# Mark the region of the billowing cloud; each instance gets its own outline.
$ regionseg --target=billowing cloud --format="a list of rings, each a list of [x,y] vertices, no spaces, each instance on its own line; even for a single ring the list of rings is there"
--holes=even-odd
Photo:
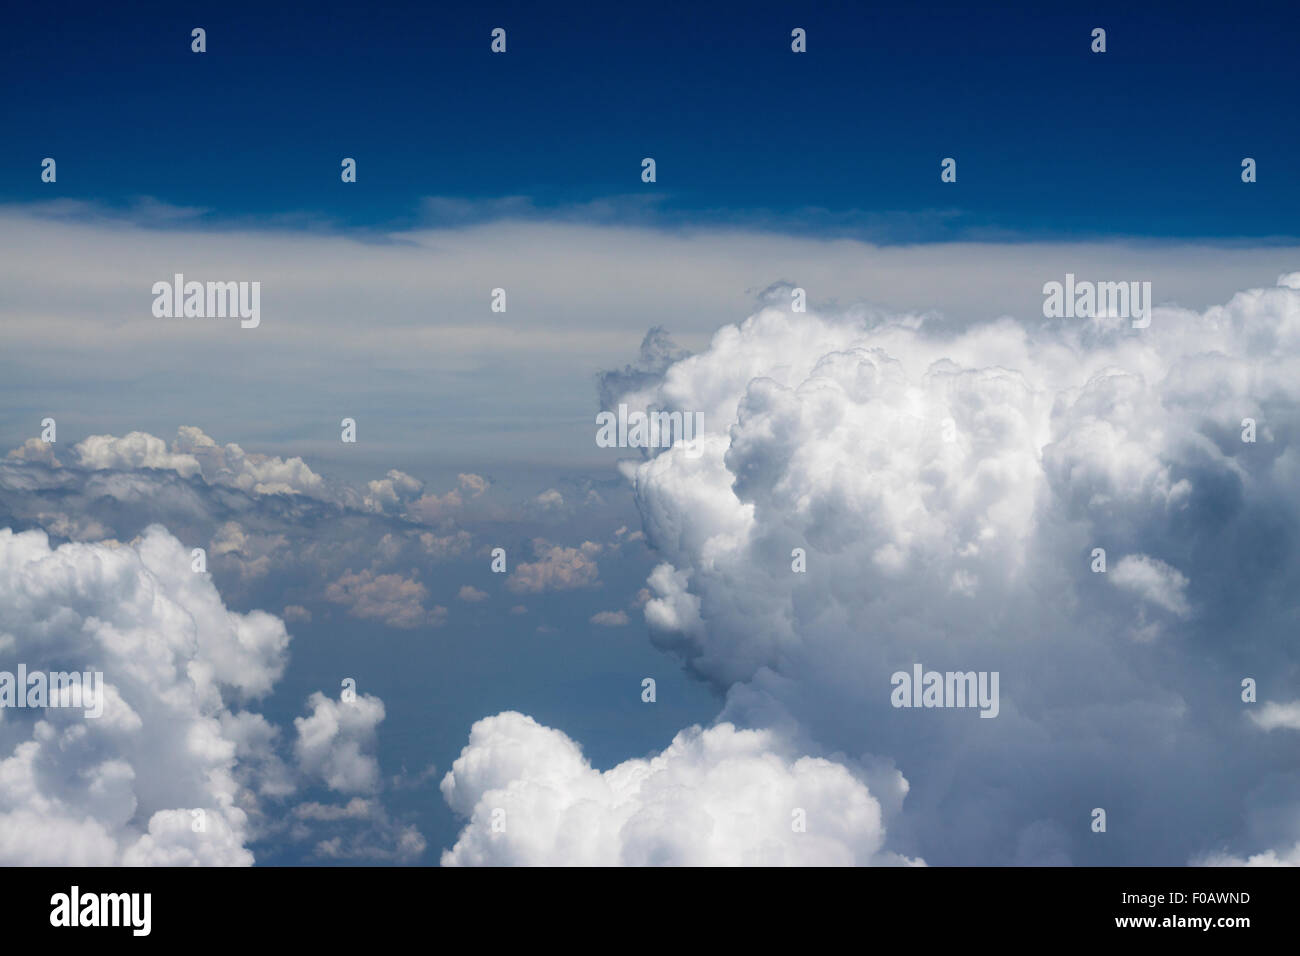
[[[303,772],[320,779],[332,790],[347,794],[375,792],[379,783],[379,765],[374,755],[377,725],[384,719],[385,709],[381,700],[371,695],[356,694],[348,701],[331,699],[316,691],[308,700],[309,715],[295,719],[296,739],[293,750]]]
[[[10,450],[6,457],[11,459],[42,462],[53,468],[62,467],[54,453],[54,444],[38,438],[29,438],[24,441],[22,445]]]
[[[368,493],[365,499],[365,509],[382,513],[400,509],[421,493],[424,484],[417,479],[398,470],[394,469],[389,471],[384,479],[370,481],[367,486]]]
[[[1290,607],[1300,575],[1294,544],[1300,531],[1300,292],[1285,284],[1241,293],[1202,312],[1159,305],[1146,329],[1117,318],[1062,320],[995,318],[960,326],[937,317],[850,309],[795,313],[776,299],[744,322],[719,330],[708,347],[611,397],[632,407],[702,414],[706,433],[692,454],[680,446],[624,466],[659,563],[649,577],[645,615],[655,641],[729,696],[721,718],[752,726],[792,725],[816,747],[895,761],[913,784],[895,846],[936,862],[1186,862],[1217,842],[1242,837],[1240,780],[1262,781],[1273,767],[1271,753],[1251,744],[1233,688],[1255,669],[1296,677]],[[996,720],[968,720],[974,713],[892,708],[890,675],[921,663],[926,669],[999,672],[1002,710]],[[1162,834],[1136,850],[1090,833],[1088,815],[1105,795],[1136,809],[1121,825]],[[1300,807],[1300,793],[1265,798]],[[1110,556],[1107,571],[1094,567],[1097,548]],[[1157,660],[1148,648],[1177,644]]]
[[[90,436],[74,447],[78,466],[93,470],[109,469],[130,470],[143,468],[175,471],[183,477],[190,477],[200,473],[200,464],[193,455],[171,451],[163,440],[142,432],[131,432],[120,438],[109,435]]]
[[[109,435],[91,436],[74,446],[78,466],[93,470],[123,470],[146,469],[171,470],[185,478],[199,475],[209,484],[230,486],[256,494],[303,494],[322,496],[325,492],[325,482],[299,458],[282,459],[258,454],[247,454],[236,444],[219,445],[199,429],[191,426],[182,426],[170,447],[164,440],[142,432],[131,432],[120,438]]]
[[[446,801],[469,822],[442,859],[444,865],[856,865],[910,863],[882,851],[884,832],[880,803],[842,764],[793,753],[770,731],[737,730],[729,724],[685,730],[663,752],[647,760],[630,760],[602,773],[591,766],[572,739],[523,715],[508,711],[476,722],[468,743],[440,785]]]
[[[234,706],[264,696],[283,672],[289,638],[280,619],[261,612],[228,612],[209,577],[191,572],[189,552],[163,529],[152,527],[132,544],[66,544],[52,549],[44,532],[0,530],[0,618],[7,638],[6,660],[24,664],[29,672],[102,672],[105,686],[103,713],[98,719],[69,708],[5,710],[0,718],[0,857],[6,864],[249,865],[253,859],[247,847],[250,826],[236,772],[240,735],[230,732]],[[203,829],[195,829],[195,811],[202,811]]]

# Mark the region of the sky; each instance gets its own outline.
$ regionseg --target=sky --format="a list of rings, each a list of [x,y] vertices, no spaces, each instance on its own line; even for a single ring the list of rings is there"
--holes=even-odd
[[[123,10],[73,3],[13,10],[0,45],[0,704],[5,671],[102,671],[109,688],[101,718],[64,707],[0,707],[0,863],[199,865],[1250,865],[1300,863],[1300,667],[1293,638],[1299,570],[1300,190],[1295,181],[1295,10],[1285,5],[906,5],[403,6],[143,4]],[[260,321],[156,315],[154,283],[186,280],[260,282]],[[1000,676],[995,718],[968,707],[897,707],[894,677],[914,668]],[[672,448],[602,447],[596,415],[619,408],[700,415],[702,433]],[[1149,282],[1146,314],[1048,315],[1045,285]]]
[[[0,43],[7,147],[0,158],[0,200],[29,203],[49,199],[31,164],[62,153],[59,196],[122,205],[144,196],[224,221],[284,222],[378,230],[462,218],[466,200],[522,202],[552,212],[592,203],[586,214],[625,223],[630,215],[675,225],[744,224],[899,241],[945,239],[1012,231],[1053,238],[1119,234],[1152,237],[1294,237],[1298,210],[1290,173],[1299,135],[1283,118],[1293,109],[1295,21],[1288,4],[1231,4],[1027,4],[729,4],[579,5],[278,4],[135,4],[129,14],[95,4],[64,4],[16,9]],[[1243,196],[1236,176],[1242,156],[1256,157],[1261,170],[1255,188]],[[958,159],[959,196],[939,182],[937,168],[944,156]],[[359,160],[357,189],[341,190],[337,166],[345,155]],[[654,191],[640,189],[640,160],[653,155],[661,172]],[[208,32],[208,52],[191,54],[188,36],[195,25]],[[789,53],[793,26],[807,30],[808,55]],[[507,55],[490,54],[490,30],[507,29]],[[1109,30],[1105,56],[1090,53],[1092,28]]]

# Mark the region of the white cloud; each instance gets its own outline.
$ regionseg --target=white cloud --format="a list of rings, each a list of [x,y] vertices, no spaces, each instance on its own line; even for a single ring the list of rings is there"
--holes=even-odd
[[[1103,779],[1139,809],[1141,826],[1185,820],[1184,859],[1192,857],[1208,805],[1226,830],[1240,811],[1240,791],[1188,767],[1183,747],[1209,766],[1248,761],[1257,776],[1267,769],[1234,742],[1224,699],[1188,698],[1188,688],[1237,672],[1226,656],[1225,620],[1254,637],[1256,649],[1283,668],[1295,568],[1286,531],[1300,516],[1300,455],[1290,435],[1300,410],[1300,291],[1284,286],[1246,291],[1202,312],[1158,305],[1149,329],[1132,329],[1127,322],[993,318],[971,323],[865,309],[792,311],[781,301],[717,332],[708,348],[613,396],[631,407],[702,413],[706,429],[695,458],[676,447],[624,467],[659,563],[649,577],[645,616],[655,640],[729,695],[721,720],[794,726],[826,750],[892,755],[914,787],[904,817],[908,851],[944,863],[1011,862],[1021,850],[1041,845],[1052,859],[1104,860],[1071,819],[1043,814],[1057,789]],[[954,715],[892,709],[889,675],[919,662],[928,668],[1001,671],[1002,712],[996,721],[963,721]],[[1131,639],[1135,604],[1120,592],[1138,599],[1139,635],[1148,636],[1164,614],[1175,618],[1184,653],[1154,672]],[[1124,557],[1103,576],[1089,570],[1095,547]],[[1244,416],[1262,422],[1256,444],[1240,440]],[[980,827],[951,825],[950,818],[979,813]],[[792,570],[794,548],[806,550],[807,572]],[[1191,778],[1197,779],[1197,810],[1184,797]]]
[[[628,625],[628,617],[626,613],[621,611],[603,611],[595,613],[590,619],[590,623],[597,626],[610,627],[620,627]]]
[[[1158,606],[1180,618],[1190,617],[1192,611],[1186,595],[1189,581],[1178,570],[1161,561],[1142,554],[1124,556],[1110,572],[1110,582],[1135,594],[1144,600]]]
[[[385,709],[381,700],[371,695],[359,694],[350,702],[328,698],[316,691],[307,701],[312,713],[294,720],[297,736],[294,747],[297,762],[304,773],[322,780],[331,789],[345,794],[374,792],[379,786],[379,765],[374,753],[378,724],[384,719]]]
[[[162,439],[136,430],[121,437],[109,435],[92,435],[74,446],[78,466],[91,470],[125,470],[151,469],[173,471],[185,478],[200,477],[208,484],[234,487],[253,494],[304,494],[321,497],[326,495],[325,482],[299,458],[284,459],[258,454],[247,454],[236,444],[219,445],[195,426],[180,426],[177,438],[169,445]]]
[[[398,470],[394,469],[389,471],[384,479],[370,481],[367,487],[369,492],[365,499],[366,510],[382,513],[389,512],[400,508],[420,494],[424,485],[417,479]]]
[[[444,865],[858,865],[905,863],[882,850],[884,833],[880,803],[844,766],[825,759],[794,755],[771,731],[739,731],[729,724],[681,731],[665,751],[647,760],[630,760],[603,773],[591,767],[574,741],[522,714],[507,712],[476,722],[468,743],[440,786],[450,807],[469,821],[442,861]],[[802,811],[806,832],[796,832],[797,811]],[[494,832],[493,819],[504,822],[504,832]]]
[[[1210,854],[1195,861],[1192,865],[1230,867],[1293,867],[1300,866],[1300,841],[1289,848],[1285,848],[1280,851],[1271,849],[1245,858],[1225,853]]]
[[[120,438],[109,435],[96,435],[88,437],[74,447],[78,466],[93,470],[116,469],[122,470],[149,469],[172,470],[187,478],[201,473],[199,462],[193,455],[173,452],[168,447],[165,441],[142,432],[131,432]]]
[[[289,638],[280,620],[261,612],[239,614],[227,611],[208,576],[191,573],[189,552],[162,528],[153,527],[131,545],[69,543],[52,550],[44,533],[0,530],[0,619],[14,643],[6,657],[33,670],[102,670],[108,691],[102,718],[86,718],[80,710],[6,711],[0,726],[0,810],[0,860],[8,864],[248,865],[249,822],[237,777],[238,738],[228,731],[231,703],[264,696],[283,672]],[[196,833],[191,826],[193,809],[205,810],[206,830]]]
[[[1267,731],[1278,729],[1300,730],[1300,701],[1293,701],[1285,703],[1270,702],[1262,705],[1258,711],[1252,709],[1248,712],[1251,720],[1260,728]]]

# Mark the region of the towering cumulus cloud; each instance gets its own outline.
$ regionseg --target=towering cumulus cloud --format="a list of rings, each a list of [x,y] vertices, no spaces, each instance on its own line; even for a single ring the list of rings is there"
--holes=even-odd
[[[102,672],[105,690],[102,716],[94,719],[78,709],[56,708],[0,711],[0,825],[0,861],[6,864],[247,865],[253,860],[246,846],[248,824],[235,775],[237,750],[248,745],[237,729],[256,716],[233,709],[268,692],[283,670],[289,638],[280,619],[261,612],[237,614],[225,608],[209,576],[191,573],[189,552],[161,527],[151,527],[133,545],[69,543],[52,550],[44,532],[0,530],[0,641],[6,661],[21,662],[29,672]]]
[[[703,413],[707,434],[695,449],[678,446],[626,465],[648,538],[663,560],[650,576],[645,615],[654,639],[729,696],[720,719],[751,728],[779,727],[806,752],[847,753],[856,766],[895,766],[911,783],[906,805],[889,829],[889,849],[937,863],[1178,863],[1231,852],[1284,857],[1300,831],[1300,783],[1277,775],[1287,744],[1261,729],[1241,691],[1244,678],[1258,678],[1261,700],[1293,701],[1298,678],[1293,638],[1300,486],[1300,273],[1201,313],[1159,305],[1145,329],[1118,318],[992,320],[960,329],[933,317],[769,308],[717,333],[708,348],[604,398],[638,408]],[[701,859],[641,850],[645,831],[613,813],[627,764],[602,777],[582,766],[568,741],[502,717],[480,725],[444,789],[453,806],[475,817],[449,858],[596,859],[574,843],[580,815],[617,830],[623,859]],[[1001,698],[997,719],[981,720],[975,710],[891,707],[891,674],[919,665],[942,672],[998,672]],[[751,811],[741,791],[720,817],[705,788],[683,791],[657,820],[665,841],[709,815],[734,861],[759,844],[723,824]],[[478,819],[493,800],[526,802],[530,833],[488,844]],[[725,758],[700,741],[739,733],[722,723],[703,737],[680,737],[658,761],[705,763]],[[520,737],[533,734],[567,757],[562,786],[527,758]],[[853,790],[846,784],[823,808],[849,820]],[[833,857],[867,859],[847,840]],[[1091,827],[1098,806],[1109,814],[1105,833]],[[580,800],[577,780],[598,795]]]

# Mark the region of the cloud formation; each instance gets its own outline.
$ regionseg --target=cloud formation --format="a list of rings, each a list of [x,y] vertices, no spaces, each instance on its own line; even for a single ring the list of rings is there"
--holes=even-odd
[[[446,614],[446,607],[437,606],[427,612],[423,603],[429,592],[420,582],[395,574],[375,574],[367,568],[359,572],[347,571],[325,589],[326,600],[345,606],[351,616],[365,620],[374,620],[395,628],[411,629],[427,624],[441,624]]]
[[[332,790],[346,794],[373,793],[379,784],[379,766],[374,754],[377,726],[385,717],[383,702],[371,695],[356,695],[349,701],[331,699],[316,691],[309,699],[310,714],[294,720],[297,736],[294,747],[296,759],[304,772],[319,778]]]
[[[960,327],[937,317],[859,309],[794,311],[778,296],[745,322],[719,330],[709,347],[611,397],[632,407],[703,413],[707,431],[696,458],[677,447],[624,467],[660,563],[649,577],[645,614],[655,641],[730,696],[721,718],[752,726],[793,726],[811,746],[897,762],[913,786],[896,834],[901,848],[935,862],[1186,862],[1217,842],[1246,838],[1241,780],[1264,783],[1276,756],[1252,740],[1235,692],[1242,676],[1264,670],[1293,687],[1298,665],[1289,648],[1291,596],[1300,580],[1295,544],[1300,523],[1300,294],[1285,276],[1277,286],[1243,292],[1202,312],[1157,305],[1149,329],[1115,318],[1060,320],[993,318]],[[963,721],[961,713],[890,708],[890,673],[919,663],[939,669],[1000,671],[1003,709],[997,721]],[[1149,834],[1139,851],[1091,836],[1087,814],[1105,794],[1136,809],[1121,825]],[[1285,811],[1300,820],[1300,793],[1268,793]],[[1099,547],[1110,557],[1105,573],[1091,566]]]
[[[555,545],[542,539],[534,539],[533,545],[536,561],[519,563],[507,581],[507,588],[516,593],[539,593],[544,591],[567,590],[592,586],[598,582],[599,569],[594,557],[602,551],[602,546],[589,541],[576,548]]]
[[[131,545],[69,543],[52,549],[44,532],[0,530],[0,616],[7,639],[6,658],[24,663],[30,671],[102,671],[106,687],[103,717],[91,720],[77,710],[6,710],[0,722],[0,826],[0,860],[9,865],[248,865],[249,824],[236,775],[238,740],[227,730],[243,705],[267,694],[284,670],[289,637],[280,619],[261,612],[228,612],[209,577],[191,572],[189,552],[163,529],[154,526]],[[194,810],[203,810],[205,827],[200,833],[192,827]]]
[[[858,865],[911,863],[881,851],[884,834],[881,807],[868,789],[842,766],[828,760],[793,754],[771,731],[738,730],[729,724],[683,730],[663,752],[646,760],[629,760],[603,773],[591,767],[576,744],[565,735],[516,712],[506,712],[476,722],[467,745],[440,785],[449,806],[469,821],[454,846],[443,853],[442,865]]]

